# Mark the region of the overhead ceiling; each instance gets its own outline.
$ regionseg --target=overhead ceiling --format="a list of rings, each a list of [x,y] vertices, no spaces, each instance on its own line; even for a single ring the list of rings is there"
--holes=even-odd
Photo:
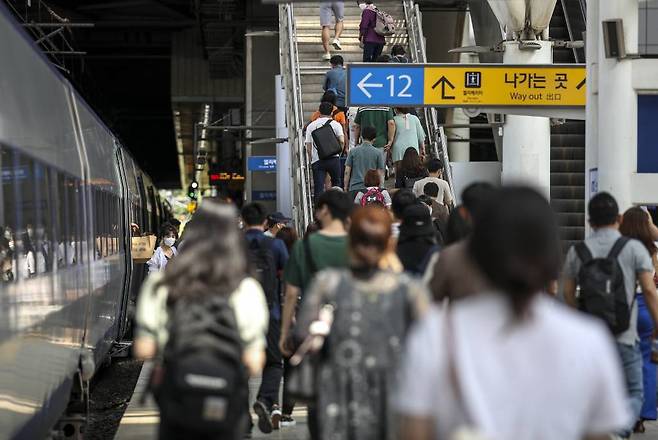
[[[179,165],[171,101],[172,44],[175,34],[185,30],[195,31],[212,79],[239,78],[243,76],[244,32],[247,27],[260,25],[266,22],[277,25],[271,14],[262,16],[259,0],[124,0],[110,1],[88,0],[4,0],[53,62],[71,81],[160,187],[175,188],[180,186]]]

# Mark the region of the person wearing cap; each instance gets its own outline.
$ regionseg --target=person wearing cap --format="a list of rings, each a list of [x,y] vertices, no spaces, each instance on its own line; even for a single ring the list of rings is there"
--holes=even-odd
[[[275,238],[280,230],[284,228],[292,219],[285,216],[280,212],[277,211],[267,216],[267,229],[264,233],[264,235],[271,238]]]
[[[424,272],[428,254],[433,253],[436,249],[436,231],[431,218],[429,211],[426,206],[419,202],[415,202],[404,209],[397,246],[397,254],[406,272],[421,276]]]

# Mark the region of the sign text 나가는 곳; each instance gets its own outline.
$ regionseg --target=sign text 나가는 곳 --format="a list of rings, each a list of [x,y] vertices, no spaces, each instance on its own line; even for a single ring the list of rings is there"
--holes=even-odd
[[[582,107],[586,102],[586,70],[584,65],[523,65],[479,64],[475,65],[453,64],[381,64],[348,64],[348,105],[353,106],[379,105],[384,106],[435,106],[439,107],[492,106]]]

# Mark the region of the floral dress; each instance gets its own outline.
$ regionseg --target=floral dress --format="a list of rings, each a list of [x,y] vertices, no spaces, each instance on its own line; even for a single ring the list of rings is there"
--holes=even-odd
[[[318,438],[322,440],[384,440],[396,438],[397,427],[390,400],[394,388],[398,362],[407,330],[411,323],[427,305],[427,295],[422,286],[410,277],[380,270],[365,279],[358,278],[349,271],[326,270],[318,274],[301,307],[297,329],[308,329],[309,324],[317,319],[319,311],[325,304],[332,304],[335,308],[334,319],[330,334],[325,342],[319,363],[317,399],[316,406]]]

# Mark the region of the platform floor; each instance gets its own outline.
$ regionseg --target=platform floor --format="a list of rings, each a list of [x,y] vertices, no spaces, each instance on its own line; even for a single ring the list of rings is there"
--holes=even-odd
[[[142,397],[150,375],[151,365],[146,362],[140,374],[133,396],[124,415],[116,435],[115,440],[151,440],[157,438],[157,429],[159,421],[157,406],[150,396],[142,403]],[[254,426],[252,439],[288,440],[304,440],[308,439],[306,408],[295,408],[293,416],[297,423],[295,427],[285,428],[269,434],[263,434]],[[658,422],[646,422],[647,432],[643,434],[633,434],[632,439],[651,440],[658,440]],[[250,384],[250,398],[253,403],[260,383],[260,379],[251,379]],[[253,415],[255,424],[257,419]]]
[[[147,396],[144,402],[142,401],[151,371],[151,363],[145,363],[141,372],[129,405],[125,412],[115,438],[117,440],[151,440],[157,438],[157,430],[159,419],[157,406],[151,396]],[[306,421],[307,419],[306,408],[295,408],[293,416],[297,423],[295,427],[287,427],[269,434],[262,434],[256,426],[253,430],[253,439],[288,440],[304,440],[308,438]],[[250,397],[252,404],[260,384],[260,379],[250,379]],[[258,419],[252,414],[255,424]]]

